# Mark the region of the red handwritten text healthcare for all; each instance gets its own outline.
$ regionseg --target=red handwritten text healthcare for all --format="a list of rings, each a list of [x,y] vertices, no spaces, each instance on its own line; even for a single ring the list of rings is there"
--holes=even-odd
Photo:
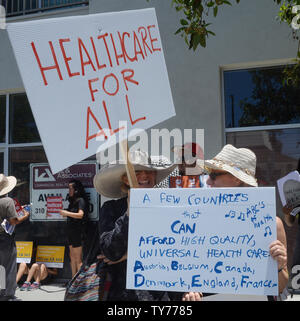
[[[95,77],[88,79],[86,88],[89,92],[91,102],[97,101],[98,95],[102,93],[111,97],[117,95],[122,85],[125,90],[124,102],[131,124],[131,126],[147,118],[143,116],[135,118],[132,113],[130,106],[131,102],[128,95],[130,85],[138,86],[139,82],[136,78],[132,63],[138,63],[145,60],[152,55],[159,53],[162,49],[159,47],[158,38],[154,35],[158,32],[156,25],[149,25],[147,26],[141,26],[131,32],[101,33],[97,36],[93,36],[82,38],[78,37],[73,39],[67,38],[61,38],[54,41],[48,41],[49,47],[48,53],[53,61],[53,63],[46,65],[43,61],[43,57],[39,54],[39,50],[44,44],[40,44],[33,41],[30,44],[37,64],[41,74],[41,80],[44,86],[48,86],[49,82],[46,76],[50,73],[56,72],[59,80],[63,81],[75,77],[86,77],[87,73],[95,72]],[[107,139],[107,133],[102,128],[108,128],[111,136],[124,128],[124,127],[112,129],[107,103],[103,98],[100,106],[105,111],[106,121],[105,127],[97,117],[90,106],[85,106],[86,120],[86,141],[85,148],[88,149],[90,140],[94,139],[98,136],[102,135]],[[90,124],[92,120],[99,130],[95,133],[90,133]],[[67,51],[70,44],[74,45],[74,41],[78,50],[74,52]],[[79,65],[71,64],[71,60],[80,62]],[[112,72],[114,67],[120,67],[118,72]],[[106,84],[114,84],[113,89]],[[64,61],[60,65],[58,61]],[[131,62],[130,66],[125,66]]]

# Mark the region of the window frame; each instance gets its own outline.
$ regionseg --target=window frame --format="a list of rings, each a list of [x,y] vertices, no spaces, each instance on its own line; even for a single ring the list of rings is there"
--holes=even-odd
[[[8,93],[0,93],[0,95],[6,96],[6,109],[5,130],[5,141],[4,143],[0,143],[0,151],[5,153],[4,154],[4,173],[7,177],[9,174],[9,154],[10,148],[15,148],[19,147],[23,148],[28,147],[35,147],[39,146],[43,147],[43,145],[41,141],[32,143],[9,143],[9,115],[10,117],[9,110],[10,107],[9,102],[9,96],[15,94],[22,94],[22,93],[26,95],[26,93],[23,89],[22,91],[16,91]]]
[[[227,128],[226,125],[225,95],[224,76],[224,72],[229,71],[256,69],[262,68],[275,67],[279,67],[285,65],[291,65],[296,64],[291,57],[287,59],[280,59],[258,62],[254,62],[238,63],[225,65],[221,65],[219,69],[220,71],[221,87],[220,85],[221,91],[221,110],[223,133],[223,140],[226,145],[227,141],[226,134],[229,133],[236,132],[257,131],[262,130],[283,129],[287,129],[300,128],[300,123],[273,125],[259,126],[241,127]]]

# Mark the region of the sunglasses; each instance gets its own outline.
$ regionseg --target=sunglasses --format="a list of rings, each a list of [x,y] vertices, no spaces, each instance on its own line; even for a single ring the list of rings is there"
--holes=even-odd
[[[208,174],[211,180],[214,180],[212,181],[216,180],[217,177],[220,176],[228,174],[227,172],[212,172]]]

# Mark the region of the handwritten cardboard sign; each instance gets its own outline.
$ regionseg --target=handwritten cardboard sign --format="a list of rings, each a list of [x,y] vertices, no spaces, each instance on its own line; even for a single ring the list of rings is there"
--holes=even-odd
[[[127,288],[141,290],[182,291],[197,291],[211,293],[220,293],[266,295],[278,295],[278,283],[277,262],[269,255],[269,244],[276,239],[276,224],[275,189],[270,187],[264,188],[248,188],[176,189],[132,189],[130,199],[130,208],[127,277]]]
[[[149,128],[175,115],[174,108],[155,11],[154,9],[140,10],[28,21],[9,24],[7,29],[24,85],[52,172],[55,173],[117,143],[120,136],[125,139],[132,129],[140,130]]]

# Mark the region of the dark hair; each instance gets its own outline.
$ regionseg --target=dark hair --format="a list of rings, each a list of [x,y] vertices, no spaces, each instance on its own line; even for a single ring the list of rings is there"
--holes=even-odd
[[[71,180],[68,185],[72,185],[74,189],[74,193],[73,197],[70,197],[69,195],[69,199],[68,199],[71,204],[74,204],[79,198],[83,198],[85,202],[87,211],[89,208],[89,203],[88,198],[82,183],[78,180]]]

